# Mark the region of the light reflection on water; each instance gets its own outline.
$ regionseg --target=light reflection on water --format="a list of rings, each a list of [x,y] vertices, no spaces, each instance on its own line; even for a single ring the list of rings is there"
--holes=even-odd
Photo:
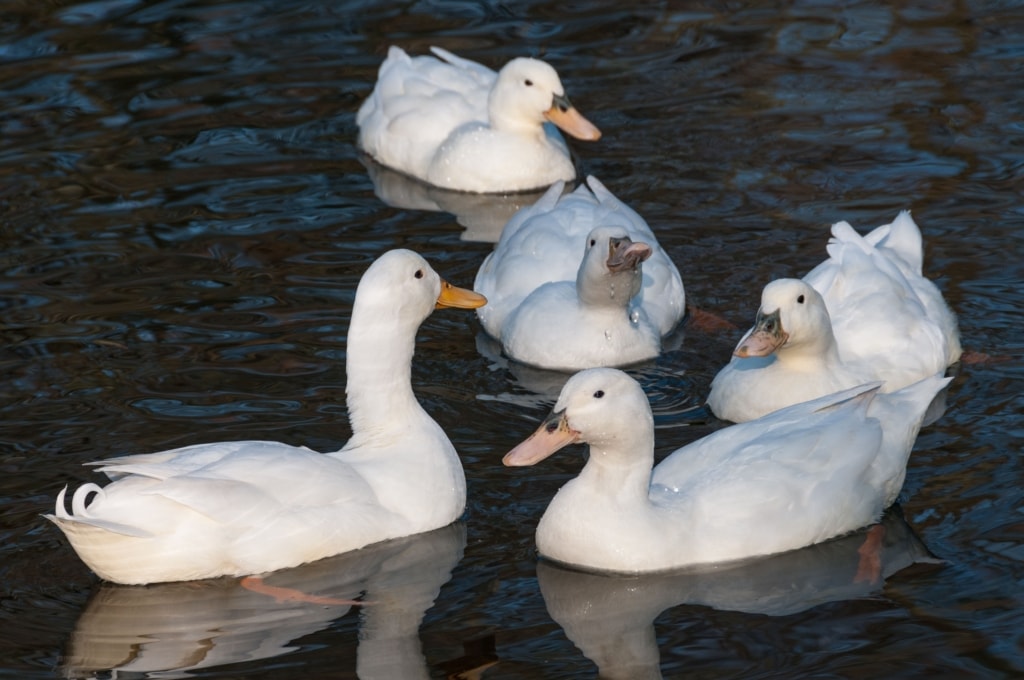
[[[354,115],[390,42],[420,54],[434,43],[493,66],[523,54],[544,56],[557,66],[577,106],[606,133],[597,145],[577,145],[578,164],[646,218],[682,272],[689,301],[743,329],[751,322],[761,287],[771,278],[804,274],[823,257],[828,224],[845,218],[863,231],[910,207],[926,236],[926,268],[958,313],[969,360],[960,365],[945,416],[920,434],[901,503],[909,526],[945,564],[898,571],[872,591],[773,617],[691,604],[669,605],[652,626],[662,675],[753,676],[919,674],[925,668],[989,675],[1022,673],[1020,595],[1024,553],[1020,524],[1020,324],[1024,207],[1018,184],[1024,161],[1019,89],[1024,13],[993,3],[918,7],[665,4],[637,8],[595,1],[573,6],[461,3],[296,5],[268,2],[110,2],[19,5],[0,25],[0,308],[3,314],[0,409],[0,676],[51,678],[70,657],[87,601],[105,592],[40,513],[48,512],[60,486],[92,479],[81,463],[98,458],[218,439],[271,438],[328,451],[346,441],[343,362],[349,311],[357,277],[380,252],[398,246],[418,249],[452,282],[468,286],[493,239],[475,237],[465,215],[489,212],[422,191],[441,210],[387,201],[356,151]],[[526,473],[501,468],[500,455],[535,428],[563,377],[531,375],[489,354],[473,317],[441,311],[423,325],[413,374],[418,394],[462,452],[469,485],[465,551],[418,630],[427,676],[444,677],[446,661],[494,650],[498,660],[484,678],[593,677],[598,660],[586,658],[541,596],[532,529],[556,489],[579,470],[580,456],[564,455]],[[685,328],[680,346],[633,371],[652,395],[661,455],[718,427],[700,406],[711,378],[727,357],[740,331]],[[359,617],[348,614],[300,635],[283,657],[204,669],[205,677],[303,677],[355,673]]]

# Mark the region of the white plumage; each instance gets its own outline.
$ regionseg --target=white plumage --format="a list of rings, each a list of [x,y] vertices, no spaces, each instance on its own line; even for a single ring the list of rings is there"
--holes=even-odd
[[[862,237],[846,222],[835,223],[827,249],[829,257],[803,278],[821,293],[831,318],[842,356],[846,359],[873,362],[879,378],[887,381],[887,389],[891,390],[940,371],[958,360],[962,351],[956,319],[936,285],[922,274],[923,248],[921,232],[908,211],[902,211],[892,223],[880,226]]]
[[[114,481],[105,487],[87,483],[73,493],[69,514],[61,491],[53,515],[46,515],[63,531],[82,560],[104,580],[133,584],[259,573],[293,566],[384,540],[439,528],[459,518],[465,506],[465,481],[461,463],[449,439],[418,403],[411,388],[411,366],[416,330],[436,306],[476,307],[485,302],[482,296],[445,284],[421,256],[405,249],[385,253],[364,274],[357,289],[347,346],[347,399],[353,435],[342,450],[326,454],[277,442],[250,441],[201,444],[153,454],[130,455],[94,464]]]
[[[589,570],[630,573],[664,570],[695,564],[720,562],[781,552],[813,544],[875,522],[898,494],[904,480],[907,460],[926,409],[948,379],[933,376],[893,394],[877,394],[877,384],[863,386],[792,406],[755,421],[725,428],[674,452],[654,468],[654,428],[650,406],[639,384],[616,369],[593,369],[577,373],[565,386],[549,419],[529,438],[505,456],[505,465],[532,465],[569,443],[589,443],[589,458],[580,474],[560,489],[541,518],[536,536],[539,553],[549,559]]]
[[[576,171],[564,140],[549,122],[579,139],[597,140],[601,133],[570,104],[556,70],[543,61],[527,58],[512,59],[498,72],[435,47],[431,49],[436,56],[411,57],[400,48],[392,46],[380,69],[376,86],[358,111],[359,146],[379,163],[438,187],[464,192],[491,193],[532,190],[576,178]]]
[[[892,392],[925,377],[941,373],[962,354],[956,320],[935,285],[921,274],[922,248],[920,231],[906,210],[892,223],[877,228],[863,237],[844,222],[833,225],[828,258],[801,280],[781,279],[765,286],[755,326],[741,339],[730,362],[715,376],[707,402],[717,417],[737,422],[753,419],[777,409],[869,381],[883,381],[882,392]]]
[[[641,309],[633,308],[632,300],[639,292],[642,282],[642,262],[651,255],[651,247],[645,243],[631,241],[623,227],[596,227],[587,237],[584,256],[574,281],[547,282],[529,294],[509,316],[502,329],[501,341],[505,353],[515,361],[546,369],[571,371],[600,366],[622,366],[657,357],[661,346],[658,330]]]
[[[501,339],[506,320],[534,290],[549,282],[576,281],[590,232],[597,227],[619,227],[632,241],[645,243],[651,247],[651,256],[643,262],[643,275],[640,291],[632,298],[630,310],[640,309],[662,337],[671,332],[685,315],[685,292],[679,271],[642,217],[619,200],[594,177],[587,177],[587,183],[569,194],[562,195],[563,185],[555,184],[534,205],[517,212],[505,227],[498,243],[479,268],[473,288],[488,297],[488,305],[477,312],[487,334]]]

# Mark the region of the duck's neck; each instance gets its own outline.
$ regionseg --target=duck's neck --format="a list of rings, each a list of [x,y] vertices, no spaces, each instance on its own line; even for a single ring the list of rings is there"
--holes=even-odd
[[[831,328],[829,327],[811,341],[805,341],[798,344],[789,345],[776,352],[777,360],[783,365],[790,369],[802,371],[812,371],[827,370],[842,364],[835,338]]]
[[[653,463],[653,430],[642,437],[638,434],[630,438],[630,451],[622,450],[619,445],[590,446],[588,461],[578,478],[617,507],[628,505],[648,503],[650,485]]]
[[[520,118],[506,115],[492,111],[489,117],[489,122],[491,129],[503,132],[513,133],[524,140],[530,140],[540,143],[544,142],[545,134],[542,122],[527,120],[525,121]]]
[[[582,272],[577,275],[576,289],[579,299],[588,307],[592,309],[602,309],[617,314],[621,313],[625,314],[631,300],[639,291],[640,278],[632,273],[616,274],[591,278]]]
[[[347,343],[346,371],[347,377],[346,391],[348,410],[354,437],[367,437],[393,426],[397,419],[408,418],[410,414],[424,413],[413,393],[411,383],[411,364],[414,352],[415,335],[417,326],[399,318],[397,310],[383,312],[377,309],[363,309],[357,304],[353,311]]]
[[[510,101],[496,88],[491,91],[488,101],[488,122],[491,129],[506,132],[511,132],[526,138],[535,138],[539,140],[544,137],[543,120],[525,116],[517,110],[516,102]]]

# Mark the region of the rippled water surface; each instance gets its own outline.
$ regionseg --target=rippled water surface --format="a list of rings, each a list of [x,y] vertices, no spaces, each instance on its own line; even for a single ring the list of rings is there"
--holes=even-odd
[[[1024,10],[1002,2],[847,3],[618,3],[331,3],[102,0],[95,2],[5,2],[0,27],[0,376],[0,677],[200,677],[217,678],[383,677],[584,678],[589,677],[1006,676],[1024,673],[1024,511],[1021,464],[1024,165]],[[469,285],[506,215],[533,196],[471,204],[406,184],[359,159],[354,116],[390,43],[419,54],[435,44],[495,67],[516,55],[542,56],[557,67],[575,104],[606,133],[600,142],[573,145],[579,164],[645,217],[682,272],[690,303],[736,327],[684,326],[680,346],[632,372],[652,395],[660,456],[718,427],[701,408],[709,383],[756,310],[761,287],[774,277],[801,276],[823,258],[829,224],[846,219],[863,231],[911,208],[926,238],[926,269],[959,315],[967,356],[956,370],[945,414],[918,437],[898,510],[887,517],[884,584],[854,584],[860,535],[729,571],[622,580],[569,574],[536,560],[532,530],[555,490],[580,469],[580,455],[561,455],[530,471],[503,469],[499,458],[530,431],[549,406],[557,377],[522,372],[490,356],[472,313],[439,311],[422,326],[413,374],[417,394],[461,450],[469,485],[468,510],[459,525],[274,575],[274,582],[337,598],[361,598],[378,606],[284,604],[241,589],[233,579],[132,589],[103,584],[80,563],[58,530],[42,519],[62,486],[94,479],[82,462],[220,439],[274,439],[330,451],[348,439],[344,386],[345,342],[355,284],[370,260],[391,247],[414,247],[456,284]]]

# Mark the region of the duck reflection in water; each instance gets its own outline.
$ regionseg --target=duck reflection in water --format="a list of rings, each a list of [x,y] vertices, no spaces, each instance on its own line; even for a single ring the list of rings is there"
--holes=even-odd
[[[460,240],[474,242],[497,243],[508,220],[521,209],[533,205],[547,190],[491,194],[478,194],[452,191],[432,186],[381,165],[365,154],[358,157],[363,164],[374,186],[374,193],[388,206],[401,209],[451,213],[464,229]],[[564,189],[572,189],[571,184],[566,184]]]
[[[465,526],[458,522],[438,530],[391,541],[266,576],[257,592],[243,585],[243,580],[226,578],[145,586],[99,585],[76,624],[64,662],[65,677],[91,677],[98,672],[156,674],[165,678],[192,676],[196,670],[276,657],[300,649],[302,637],[321,631],[351,611],[354,600],[360,600],[360,632],[356,652],[356,672],[362,680],[430,677],[419,639],[419,625],[462,556],[466,540]]]
[[[941,564],[928,550],[903,518],[899,505],[888,509],[881,523],[820,544],[759,559],[639,576],[614,576],[575,571],[541,559],[536,570],[547,611],[581,652],[598,666],[600,678],[638,680],[662,678],[654,620],[664,610],[680,605],[695,605],[765,616],[787,616],[830,602],[868,597],[881,591],[887,578],[913,564]]]

